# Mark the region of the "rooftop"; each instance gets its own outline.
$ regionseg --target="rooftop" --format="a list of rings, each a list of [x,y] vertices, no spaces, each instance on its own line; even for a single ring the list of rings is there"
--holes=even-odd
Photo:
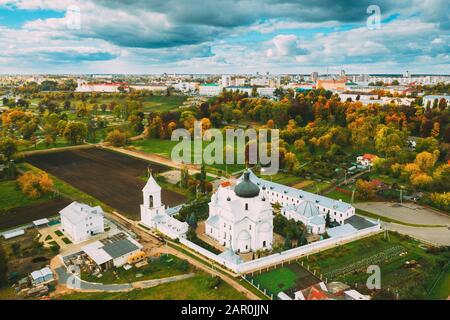
[[[352,207],[351,205],[345,202],[337,200],[298,189],[273,182],[265,180],[256,176],[249,168],[250,176],[251,180],[255,182],[260,188],[264,187],[268,189],[291,197],[298,198],[304,200],[308,200],[330,209],[342,212],[346,211]],[[242,180],[242,177],[238,178]]]
[[[101,207],[100,206],[92,207],[91,206],[74,201],[69,205],[61,210],[59,213],[73,223],[76,224],[81,221],[82,221],[87,217],[92,214],[99,214],[103,215],[103,211]]]

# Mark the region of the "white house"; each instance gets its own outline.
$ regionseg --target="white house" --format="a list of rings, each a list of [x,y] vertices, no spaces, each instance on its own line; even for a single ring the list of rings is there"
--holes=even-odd
[[[199,95],[208,96],[215,96],[219,95],[222,91],[223,87],[214,83],[211,83],[207,84],[203,84],[199,86]]]
[[[159,230],[165,234],[175,239],[177,238],[184,237],[188,229],[188,225],[186,222],[182,222],[174,218],[167,214],[165,207],[161,202],[161,188],[151,174],[143,190],[143,203],[140,207],[141,211],[141,223],[147,227]]]
[[[72,202],[72,203],[60,211],[61,223],[61,229],[74,243],[78,243],[87,240],[92,236],[104,232],[103,210],[100,206],[92,207],[88,205],[76,202]]]
[[[205,224],[205,233],[214,239],[222,245],[235,251],[242,253],[264,249],[271,249],[273,240],[273,209],[265,194],[261,192],[258,186],[250,180],[250,172],[245,172],[243,180],[233,188],[229,185],[223,186],[222,184],[213,195],[209,204],[209,217]]]
[[[374,159],[378,156],[375,155],[366,153],[365,155],[359,156],[356,158],[356,162],[363,166],[368,167],[373,165],[373,163]]]

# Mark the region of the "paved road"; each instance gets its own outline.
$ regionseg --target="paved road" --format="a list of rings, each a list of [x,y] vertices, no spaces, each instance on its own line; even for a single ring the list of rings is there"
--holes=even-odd
[[[156,286],[162,284],[177,281],[183,280],[194,276],[196,274],[193,273],[158,279],[147,280],[124,284],[105,284],[88,282],[80,279],[76,276],[69,273],[65,267],[60,267],[55,270],[58,276],[58,280],[60,284],[65,284],[68,288],[80,291],[93,292],[120,292],[129,291],[138,288],[148,288]]]
[[[445,214],[432,209],[411,203],[405,203],[401,205],[397,203],[385,202],[363,202],[361,203],[355,203],[354,206],[359,209],[373,213],[385,217],[400,221],[405,223],[421,225],[433,225],[450,226],[450,215]]]

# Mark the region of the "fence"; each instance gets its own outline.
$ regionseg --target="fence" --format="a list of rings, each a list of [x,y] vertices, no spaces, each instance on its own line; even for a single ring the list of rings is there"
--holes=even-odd
[[[371,234],[376,233],[380,231],[380,225],[377,225],[358,231],[352,234],[334,238],[330,238],[299,247],[284,251],[280,253],[276,253],[259,259],[246,262],[240,264],[236,264],[225,259],[211,252],[188,240],[183,238],[180,239],[180,242],[193,250],[209,259],[214,261],[239,274],[243,274],[273,265],[279,264],[284,261],[288,261],[311,253],[315,251],[324,249],[351,240]]]

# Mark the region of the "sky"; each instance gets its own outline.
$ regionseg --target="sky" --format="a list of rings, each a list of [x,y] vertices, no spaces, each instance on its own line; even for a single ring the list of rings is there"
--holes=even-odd
[[[0,0],[0,73],[28,74],[35,73],[120,73],[127,74],[166,73],[309,73],[314,71],[336,73],[343,69],[348,73],[403,73],[407,70],[414,74],[450,74],[450,9],[448,0],[349,0],[345,1],[333,0],[149,0]]]

